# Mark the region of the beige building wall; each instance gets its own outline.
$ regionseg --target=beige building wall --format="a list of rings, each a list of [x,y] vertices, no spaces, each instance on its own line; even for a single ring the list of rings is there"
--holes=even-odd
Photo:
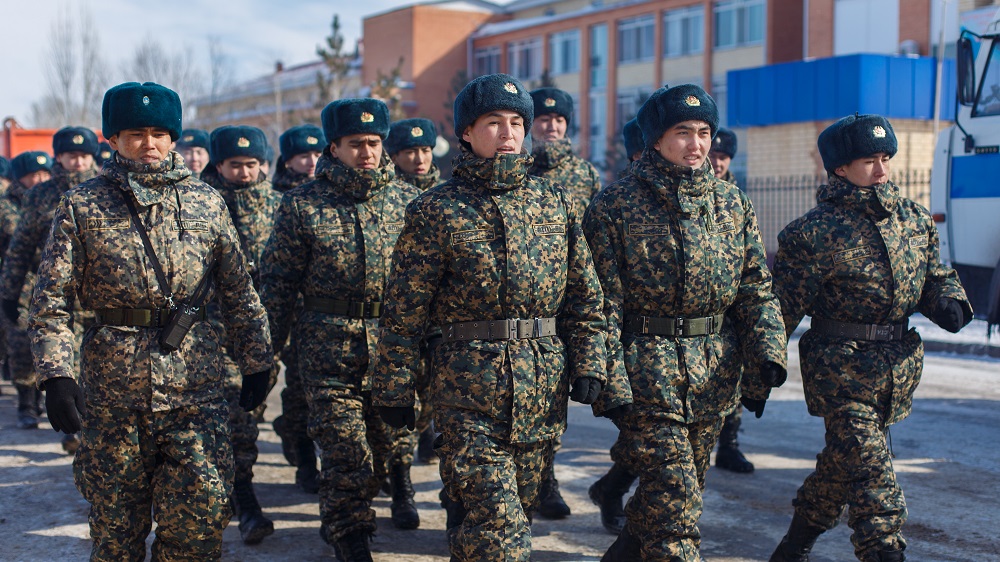
[[[655,62],[640,63],[621,65],[617,66],[617,85],[619,89],[641,86],[648,88],[652,85],[652,78],[654,75]]]
[[[704,64],[704,55],[694,55],[692,56],[670,58],[664,59],[661,66],[662,70],[662,75],[664,84],[674,85],[694,81],[698,83],[702,82],[702,72]]]
[[[712,56],[713,74],[723,74],[729,70],[761,66],[766,64],[764,46],[748,47],[715,51]]]
[[[556,87],[574,95],[578,95],[580,90],[580,74],[578,73],[570,73],[552,77],[552,79]]]

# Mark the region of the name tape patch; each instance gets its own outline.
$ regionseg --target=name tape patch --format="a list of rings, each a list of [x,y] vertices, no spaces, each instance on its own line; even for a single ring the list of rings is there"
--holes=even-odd
[[[853,248],[836,252],[834,255],[834,263],[841,263],[866,258],[872,256],[872,250],[870,246],[860,246],[862,247]]]
[[[925,234],[923,235],[914,236],[909,239],[909,247],[924,247],[928,246],[928,235]]]
[[[395,222],[391,223],[385,223],[384,228],[385,232],[392,234],[397,234],[401,232],[403,228],[404,224],[403,222]]]
[[[493,228],[488,228],[486,229],[469,230],[456,232],[451,234],[453,244],[459,244],[475,242],[483,242],[495,240],[495,236]]]
[[[112,218],[87,218],[86,225],[87,230],[115,230],[128,229],[130,225],[130,218]]]
[[[651,224],[637,223],[637,224],[628,224],[628,234],[631,236],[665,236],[670,234],[670,229],[668,224]]]
[[[536,224],[532,225],[535,234],[539,236],[564,235],[566,232],[566,225],[563,223],[550,223],[548,224]]]

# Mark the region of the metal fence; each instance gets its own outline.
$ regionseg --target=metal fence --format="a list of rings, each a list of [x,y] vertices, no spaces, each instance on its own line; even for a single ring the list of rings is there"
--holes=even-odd
[[[740,183],[753,202],[769,259],[773,259],[777,249],[777,236],[788,223],[804,214],[816,205],[816,189],[827,182],[827,176],[803,176],[767,177],[751,177]],[[929,207],[930,184],[930,169],[912,169],[892,172],[892,180],[900,189],[901,195],[915,201],[925,207]]]

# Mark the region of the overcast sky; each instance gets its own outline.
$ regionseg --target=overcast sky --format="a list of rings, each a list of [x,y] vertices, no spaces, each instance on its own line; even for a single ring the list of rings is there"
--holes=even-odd
[[[0,0],[0,77],[0,118],[12,116],[22,123],[29,122],[31,105],[48,91],[45,70],[50,49],[50,34],[57,10],[66,10],[75,15],[82,8],[90,12],[100,35],[101,49],[117,80],[125,79],[119,72],[120,66],[146,37],[153,36],[168,50],[182,50],[185,45],[198,51],[197,64],[207,67],[207,45],[209,36],[220,36],[226,54],[232,59],[238,78],[250,78],[271,72],[277,59],[287,67],[316,59],[315,49],[329,33],[333,14],[339,14],[346,50],[351,50],[361,33],[362,17],[417,3],[413,0],[238,0],[234,2],[199,0],[137,2],[133,0]],[[511,0],[498,0],[499,5]]]

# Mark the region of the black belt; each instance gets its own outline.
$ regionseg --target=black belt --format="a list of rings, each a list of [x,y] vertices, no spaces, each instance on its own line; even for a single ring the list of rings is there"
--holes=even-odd
[[[382,301],[355,301],[317,297],[310,297],[308,296],[304,298],[304,306],[305,310],[354,318],[377,318],[381,316],[382,312]]]
[[[811,330],[823,335],[838,337],[855,340],[880,341],[892,341],[902,339],[908,330],[908,320],[898,324],[881,325],[875,324],[864,324],[844,322],[814,317],[811,322]]]
[[[176,309],[166,308],[138,309],[115,308],[113,309],[103,309],[94,311],[96,316],[96,323],[100,325],[157,328],[164,327],[168,323],[171,313]],[[196,315],[196,320],[203,321],[206,317],[205,308],[201,307]]]
[[[625,318],[623,330],[627,332],[663,336],[683,337],[704,336],[720,332],[724,321],[724,313],[711,316],[694,318],[652,317],[644,316],[630,316]]]
[[[442,326],[442,342],[477,340],[508,340],[537,338],[556,335],[556,318],[534,318],[532,319],[509,319],[472,321],[452,323]]]

